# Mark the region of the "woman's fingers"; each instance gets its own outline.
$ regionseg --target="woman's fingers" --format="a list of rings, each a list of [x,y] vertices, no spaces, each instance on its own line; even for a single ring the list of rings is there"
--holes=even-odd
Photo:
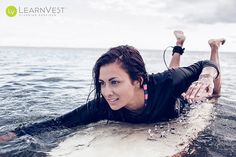
[[[201,97],[205,94],[204,93],[206,90],[204,86],[202,86],[196,94],[196,97]]]
[[[213,83],[209,83],[198,81],[194,81],[196,82],[193,82],[191,86],[188,88],[187,92],[183,94],[184,98],[191,104],[191,103],[205,100],[207,96],[208,97],[211,96],[211,95],[213,91],[214,85]]]
[[[205,100],[207,97],[212,96],[213,91],[214,87],[213,79],[210,77],[211,78],[206,78],[204,77],[199,80],[192,83],[186,92],[181,95],[191,104],[191,103]]]
[[[196,85],[196,82],[193,82],[188,89],[185,94],[185,98],[188,99],[190,98],[190,96],[194,89]]]
[[[192,103],[191,100],[193,101],[196,96],[196,95],[201,88],[202,84],[196,81],[197,82],[193,82],[191,86],[189,88],[185,94],[185,97],[188,101],[189,99],[191,104]]]
[[[208,93],[207,91],[208,96],[212,96],[214,87],[214,84],[210,84],[208,87]]]
[[[12,132],[10,132],[4,135],[1,135],[0,138],[0,143],[3,142],[5,142],[13,139],[16,138],[16,134]]]
[[[201,88],[203,88],[201,83],[197,83],[195,86],[194,88],[193,86],[193,89],[189,97],[191,99],[196,99],[194,98],[198,95],[197,94]]]

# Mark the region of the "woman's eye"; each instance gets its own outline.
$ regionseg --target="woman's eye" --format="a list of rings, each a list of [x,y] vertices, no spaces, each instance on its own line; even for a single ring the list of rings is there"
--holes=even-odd
[[[99,82],[100,86],[104,86],[106,84],[103,82]]]
[[[121,82],[117,81],[114,80],[112,81],[111,82],[112,85],[116,85],[120,83]]]

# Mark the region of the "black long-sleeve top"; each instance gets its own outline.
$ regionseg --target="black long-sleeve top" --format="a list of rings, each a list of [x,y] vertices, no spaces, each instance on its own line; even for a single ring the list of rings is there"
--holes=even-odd
[[[186,91],[193,81],[197,80],[204,67],[210,66],[216,68],[217,72],[220,73],[217,67],[212,61],[200,61],[196,63],[187,67],[182,67],[174,69],[170,69],[165,71],[161,73],[153,74],[149,75],[148,88],[148,98],[147,105],[141,110],[136,112],[123,108],[116,110],[112,110],[104,98],[103,97],[98,105],[94,99],[85,104],[68,113],[56,118],[41,122],[27,125],[28,126],[18,127],[14,131],[18,137],[25,134],[35,135],[44,132],[66,127],[66,128],[70,128],[75,127],[80,125],[84,125],[106,119],[109,120],[120,121],[134,123],[152,123],[160,121],[166,118],[171,117],[172,111],[175,104],[176,98],[180,97],[181,94]]]

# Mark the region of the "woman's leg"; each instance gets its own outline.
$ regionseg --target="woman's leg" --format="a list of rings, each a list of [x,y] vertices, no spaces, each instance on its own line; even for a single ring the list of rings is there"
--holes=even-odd
[[[182,56],[178,53],[176,53],[174,52],[170,63],[169,66],[169,68],[178,68],[180,64],[180,56]],[[178,46],[182,47],[184,43],[185,39],[184,33],[183,32],[178,30],[179,31],[174,31],[174,34],[177,40],[176,42],[176,46]]]
[[[223,45],[225,43],[225,39],[223,38],[219,39],[212,39],[208,41],[209,44],[211,48],[211,51],[210,60],[213,61],[218,67],[220,71],[220,66],[219,55],[218,51],[221,44]],[[214,81],[214,85],[213,96],[219,96],[221,91],[221,74],[219,74],[219,75]]]
[[[182,101],[184,100],[181,98],[177,98],[173,107],[173,112],[170,111],[171,118],[179,117],[180,113],[182,112],[183,106]],[[178,68],[180,65],[180,58],[181,54],[177,52],[173,52],[173,53],[170,64],[169,63],[169,68]],[[179,31],[174,31],[174,34],[176,38],[176,46],[180,46],[182,48],[186,37],[185,36],[183,32],[178,30]]]

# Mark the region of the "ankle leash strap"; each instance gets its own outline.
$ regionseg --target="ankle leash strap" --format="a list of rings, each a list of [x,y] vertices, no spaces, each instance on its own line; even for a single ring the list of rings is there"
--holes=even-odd
[[[180,46],[174,46],[173,50],[172,51],[172,55],[173,57],[174,53],[179,53],[181,56],[184,52],[185,48],[183,48]]]

